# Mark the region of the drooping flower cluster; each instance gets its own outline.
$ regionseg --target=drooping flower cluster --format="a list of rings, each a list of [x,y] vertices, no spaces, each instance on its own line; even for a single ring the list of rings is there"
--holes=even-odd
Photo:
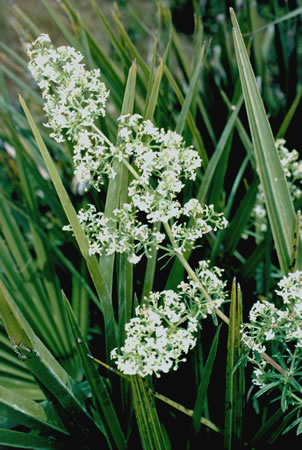
[[[302,198],[302,160],[299,160],[299,153],[295,150],[289,151],[285,146],[286,141],[283,139],[278,139],[276,142],[276,147],[285,176],[288,183],[290,193],[293,201]],[[252,212],[252,216],[255,220],[256,234],[257,239],[259,242],[264,239],[265,233],[267,229],[268,220],[267,219],[267,214],[263,189],[261,185],[259,185],[255,205]],[[301,222],[301,233],[302,231],[302,220]]]
[[[44,108],[49,121],[43,125],[53,130],[50,136],[58,142],[63,142],[67,139],[72,141],[74,145],[74,156],[75,172],[80,182],[84,184],[88,181],[97,185],[99,181],[98,177],[99,171],[111,173],[111,167],[102,157],[108,151],[103,138],[94,128],[97,118],[105,115],[105,107],[109,92],[100,80],[100,69],[94,69],[90,71],[85,69],[85,65],[81,62],[84,56],[71,47],[65,46],[54,48],[48,35],[43,33],[27,49],[28,55],[30,59],[29,68],[38,85],[41,89],[44,102]]]
[[[296,361],[300,361],[302,357],[302,271],[296,271],[283,278],[278,284],[279,288],[275,292],[282,298],[283,302],[282,307],[278,308],[273,304],[267,301],[257,301],[253,306],[249,314],[250,322],[243,325],[242,332],[242,340],[247,347],[255,353],[251,360],[255,365],[253,383],[262,386],[270,382],[274,372],[270,366],[264,361],[259,358],[257,354],[264,352],[269,348],[273,352],[273,356],[278,360],[287,361],[290,363],[294,353]]]
[[[213,300],[210,304],[198,288],[197,282],[191,279],[178,285],[177,292],[170,290],[159,292],[152,292],[144,300],[144,305],[136,307],[136,316],[125,326],[126,336],[124,345],[119,349],[114,349],[111,353],[111,358],[116,361],[118,369],[128,375],[138,374],[142,376],[155,374],[158,378],[161,372],[168,373],[171,369],[177,370],[179,363],[185,360],[184,355],[197,344],[196,334],[199,319],[204,318],[211,313],[224,302],[226,295],[225,284],[220,278],[222,270],[215,267],[210,269],[208,262],[202,261],[195,274],[200,277],[200,283],[211,296]]]

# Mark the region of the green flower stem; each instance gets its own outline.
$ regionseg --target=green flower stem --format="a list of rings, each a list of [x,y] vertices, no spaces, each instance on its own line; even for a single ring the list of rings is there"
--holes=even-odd
[[[268,355],[264,352],[263,352],[259,355],[264,359],[273,367],[283,375],[287,377],[288,376],[288,372],[284,369]]]
[[[125,166],[134,177],[135,178],[138,180],[140,179],[140,177],[138,173],[137,172],[125,158],[123,158],[122,161]]]
[[[105,143],[106,142],[111,148],[113,144],[112,143],[102,131],[94,124],[92,124],[91,127],[95,132],[101,136]]]
[[[174,250],[177,257],[187,272],[190,276],[198,285],[198,287],[209,303],[213,302],[213,301],[204,288],[201,283],[199,279],[183,255],[178,249],[175,241],[170,227],[168,223],[164,223],[164,227],[166,231]],[[217,308],[215,308],[215,311],[218,316],[228,325],[229,325],[229,318],[221,311]]]
[[[168,236],[174,251],[179,260],[187,272],[190,276],[198,285],[199,289],[205,297],[208,302],[212,303],[213,301],[204,288],[200,282],[199,278],[196,275],[194,271],[189,264],[177,247],[176,243],[174,238],[170,227],[168,223],[164,223],[164,227]],[[136,179],[140,179],[139,175],[133,167],[131,166],[127,160],[123,159],[122,162],[133,175]],[[215,309],[216,314],[228,325],[229,323],[229,319],[220,309],[216,308]]]

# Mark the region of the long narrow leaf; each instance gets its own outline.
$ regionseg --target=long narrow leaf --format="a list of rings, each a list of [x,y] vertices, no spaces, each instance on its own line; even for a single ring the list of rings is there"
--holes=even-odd
[[[24,449],[40,449],[42,450],[54,448],[55,449],[63,449],[70,445],[72,446],[72,443],[59,440],[53,437],[40,436],[35,434],[18,431],[2,429],[0,427],[0,445],[5,445],[5,448],[11,447],[15,448]]]
[[[241,364],[234,373],[234,368],[241,355],[241,336],[240,329],[242,321],[242,303],[240,287],[236,285],[236,281],[234,281],[232,286],[230,315],[230,319],[228,333],[227,349],[226,384],[225,409],[224,447],[230,449],[234,446],[239,445],[241,441],[244,398],[244,370]]]
[[[82,363],[87,380],[90,386],[96,408],[102,419],[109,439],[113,447],[120,449],[126,449],[126,442],[121,428],[111,399],[108,392],[107,387],[102,377],[98,373],[96,369],[95,364],[88,356],[90,353],[89,348],[81,332],[73,311],[67,299],[64,294],[65,304],[73,334]]]
[[[181,135],[184,129],[188,114],[194,94],[196,90],[196,86],[200,76],[200,73],[205,54],[205,45],[203,45],[199,52],[198,57],[194,71],[190,80],[189,88],[188,89],[185,100],[183,104],[181,112],[178,118],[175,131]]]
[[[74,436],[78,436],[81,442],[85,441],[89,445],[94,445],[96,438],[100,445],[106,445],[107,441],[102,430],[97,425],[93,419],[88,413],[78,392],[77,385],[34,333],[15,303],[1,284],[0,286],[0,317],[11,340],[16,352],[23,360],[25,364],[39,381],[45,390],[50,393],[51,400],[55,400],[58,405],[58,412],[61,417],[62,411],[68,412],[68,421],[65,417],[64,423],[66,427]]]
[[[130,380],[131,384],[135,412],[143,450],[163,450],[167,448],[160,424],[155,407],[153,399],[150,392],[146,388],[141,376],[131,376]]]
[[[199,431],[201,423],[201,418],[204,406],[204,402],[206,397],[207,392],[213,367],[216,356],[218,345],[219,338],[219,334],[221,326],[220,326],[214,336],[206,363],[202,372],[202,378],[198,390],[198,392],[194,407],[193,416],[193,423],[196,434]]]
[[[231,9],[231,15],[233,26],[233,32],[236,55],[244,96],[253,142],[259,174],[264,193],[266,206],[279,261],[282,272],[286,274],[288,270],[292,243],[292,238],[295,226],[295,213],[289,190],[275,145],[274,139],[272,133],[249,59],[234,11]],[[298,270],[302,268],[302,252],[300,251],[298,255],[297,266]]]
[[[106,330],[106,340],[108,352],[111,348],[115,346],[116,339],[115,336],[115,322],[113,308],[106,279],[105,278],[101,268],[97,261],[96,257],[89,255],[89,246],[88,241],[82,228],[73,206],[65,189],[56,167],[51,158],[32,116],[23,99],[19,98],[36,140],[56,190],[69,221],[82,254],[85,259],[91,276],[97,291],[100,297],[102,310],[103,310]]]
[[[53,433],[54,431],[59,432],[64,435],[68,435],[68,433],[58,417],[56,415],[50,408],[46,408],[40,403],[34,401],[19,394],[15,391],[7,389],[6,387],[0,386],[0,407],[2,415],[10,417],[10,419],[15,421],[20,424],[49,433]]]

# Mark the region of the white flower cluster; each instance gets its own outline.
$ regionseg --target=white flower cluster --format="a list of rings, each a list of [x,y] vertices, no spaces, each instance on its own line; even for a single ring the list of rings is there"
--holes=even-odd
[[[165,234],[154,230],[151,223],[144,223],[137,218],[137,209],[133,203],[124,203],[120,209],[114,209],[112,217],[105,217],[103,213],[97,211],[94,205],[89,204],[87,208],[79,211],[78,216],[80,222],[89,242],[89,253],[101,255],[105,254],[109,255],[115,252],[120,253],[126,253],[128,256],[128,261],[134,264],[138,263],[143,255],[150,258],[152,246],[157,246],[165,240]],[[177,251],[181,253],[188,248],[192,247],[195,241],[209,231],[224,227],[228,224],[222,214],[215,213],[212,205],[202,207],[199,203],[200,207],[200,217],[195,219],[194,215],[190,216],[194,219],[191,226],[184,224],[174,223],[171,230],[177,246]],[[64,231],[72,231],[71,225],[63,226]],[[189,214],[187,209],[186,213]]]
[[[144,300],[144,305],[136,307],[136,316],[125,326],[126,336],[125,343],[118,351],[117,347],[111,351],[111,357],[116,363],[119,370],[128,375],[138,374],[142,376],[155,374],[158,378],[161,372],[166,373],[172,369],[177,370],[179,363],[186,360],[182,355],[186,353],[196,345],[196,332],[198,328],[198,320],[214,312],[214,308],[221,306],[226,296],[224,290],[225,284],[220,278],[222,270],[215,267],[210,269],[207,261],[202,261],[195,274],[200,277],[200,283],[203,287],[212,297],[213,301],[209,304],[197,287],[197,283],[190,279],[186,282],[179,283],[177,293],[171,290],[150,293]]]
[[[116,252],[128,254],[128,261],[134,264],[138,263],[143,255],[150,256],[152,246],[157,245],[165,239],[165,234],[156,231],[139,221],[136,217],[136,212],[132,204],[125,203],[121,209],[117,209],[113,211],[113,218],[105,217],[103,212],[97,212],[95,206],[90,204],[87,209],[79,210],[78,217],[82,227],[89,241],[89,254],[103,254],[110,255]],[[62,227],[66,231],[72,231],[71,225]]]
[[[176,370],[180,361],[185,361],[185,359],[180,357],[196,345],[196,339],[193,335],[197,328],[197,323],[196,319],[190,319],[186,328],[174,325],[173,319],[179,319],[185,315],[182,309],[183,304],[180,300],[179,296],[172,291],[165,291],[161,292],[151,293],[149,298],[144,300],[151,302],[146,306],[136,307],[136,316],[124,327],[127,335],[124,345],[120,350],[114,349],[111,353],[111,358],[116,360],[118,369],[124,373],[129,375],[138,374],[142,376],[150,375],[153,373],[159,377],[160,372],[168,373],[172,368]],[[158,303],[161,298],[163,299],[163,306],[159,307]]]
[[[197,168],[202,164],[197,151],[190,147],[186,147],[182,136],[170,130],[166,132],[157,128],[148,120],[144,121],[139,114],[129,115],[119,117],[120,126],[115,154],[120,160],[124,158],[132,158],[138,176],[132,181],[129,187],[129,194],[135,207],[146,213],[148,222],[152,223],[160,221],[165,222],[172,218],[177,218],[183,213],[177,196],[182,190],[184,186],[182,179],[195,180]]]
[[[301,352],[301,358],[302,356],[302,271],[296,271],[283,278],[278,284],[279,289],[274,292],[283,298],[283,306],[279,308],[267,301],[259,301],[254,304],[249,314],[250,322],[243,325],[242,332],[242,340],[247,347],[253,351],[259,353],[265,352],[268,342],[273,343],[284,353],[283,357],[287,357],[292,354],[288,347],[289,343],[297,352]],[[254,373],[254,384],[263,385],[263,380],[268,378],[267,369],[271,370],[266,363],[257,358],[251,359],[256,366]]]
[[[226,226],[227,222],[223,215],[215,212],[213,206],[201,205],[197,199],[191,199],[182,206],[177,197],[184,186],[181,178],[196,179],[196,170],[201,163],[198,153],[190,147],[185,147],[183,138],[175,132],[160,130],[149,121],[143,121],[140,115],[124,115],[119,118],[120,124],[116,147],[107,147],[106,160],[112,162],[114,157],[122,161],[132,158],[136,176],[131,182],[128,189],[129,203],[124,204],[121,209],[116,209],[112,218],[105,218],[103,213],[97,212],[91,204],[86,211],[80,210],[78,217],[90,242],[90,254],[110,254],[114,252],[127,253],[129,262],[138,263],[144,253],[149,258],[151,246],[155,244],[160,244],[166,235],[152,230],[153,222],[161,222],[166,223],[173,218],[177,220],[172,226],[172,234],[178,250],[182,252],[193,246],[194,242],[206,233]],[[136,212],[145,215],[146,225],[136,218]],[[181,222],[177,221],[182,215],[185,219]],[[72,230],[68,225],[64,230]],[[115,176],[112,169],[111,178]]]
[[[222,213],[215,212],[213,205],[206,205],[202,206],[197,199],[190,199],[184,206],[181,213],[191,219],[190,225],[186,220],[184,223],[174,222],[171,229],[178,249],[182,252],[188,248],[192,247],[195,241],[200,238],[205,234],[218,229],[224,229],[227,225],[227,221]]]
[[[182,205],[180,201],[185,180],[196,180],[196,170],[201,166],[201,160],[196,150],[186,146],[182,137],[175,132],[156,128],[150,120],[145,120],[138,114],[120,116],[116,147],[96,126],[96,120],[105,114],[105,106],[109,93],[100,79],[99,69],[87,71],[82,63],[83,56],[73,48],[64,46],[54,49],[48,35],[44,34],[28,47],[29,67],[42,92],[48,121],[45,125],[53,130],[50,135],[59,143],[70,139],[74,148],[75,174],[80,187],[90,183],[99,191],[105,176],[113,179],[116,175],[112,165],[118,161],[127,167],[131,176],[128,191],[128,201],[108,217],[91,205],[79,211],[78,217],[88,239],[90,254],[110,255],[116,252],[127,254],[129,263],[137,263],[144,254],[149,258],[153,246],[159,246],[167,237],[153,224],[163,222],[174,252],[182,253],[204,234],[226,226],[227,222],[223,215],[215,212],[213,206],[202,205],[194,198]],[[126,340],[121,350],[114,349],[111,355],[117,362],[118,368],[126,374],[139,374],[143,376],[154,373],[167,372],[172,368],[176,370],[183,354],[195,346],[198,320],[212,314],[225,300],[224,283],[220,278],[222,270],[215,268],[209,269],[208,262],[204,261],[199,264],[196,274],[200,281],[190,279],[178,286],[179,293],[170,290],[148,294],[143,305],[136,308],[136,316],[126,326]],[[63,230],[73,231],[68,224]],[[161,246],[168,254],[171,249]]]
[[[280,289],[275,292],[282,297],[284,304],[290,304],[293,312],[302,320],[302,271],[295,271],[282,279],[278,284]]]
[[[157,222],[167,223],[171,219],[178,221],[173,224],[172,234],[177,246],[177,250],[181,252],[192,246],[196,240],[206,233],[226,226],[227,222],[223,215],[215,212],[212,206],[201,205],[197,199],[192,199],[182,207],[179,197],[184,186],[183,180],[196,180],[196,171],[201,165],[199,154],[191,147],[186,147],[183,138],[175,132],[156,128],[150,120],[145,120],[138,114],[120,116],[118,120],[120,125],[115,147],[95,124],[97,117],[105,115],[105,105],[109,93],[99,78],[100,70],[87,71],[82,63],[83,56],[73,48],[64,46],[54,49],[48,35],[44,34],[28,47],[29,67],[43,94],[44,106],[48,119],[47,126],[53,129],[51,135],[58,143],[68,139],[72,141],[74,148],[75,175],[80,186],[93,185],[98,191],[103,183],[104,177],[114,178],[116,174],[112,164],[116,159],[126,164],[132,173],[133,177],[128,189],[129,202],[113,212],[113,217],[106,217],[89,204],[87,211],[81,210],[78,216],[90,243],[90,254],[98,254],[127,253],[129,262],[137,263],[143,255],[150,256],[151,246],[160,244],[164,239],[164,234],[152,231],[153,224]],[[137,219],[136,212],[142,217],[143,222]],[[65,226],[65,230],[71,230],[70,226]],[[128,159],[133,166],[129,166]]]
[[[29,68],[38,85],[41,89],[44,102],[44,109],[48,117],[48,121],[45,125],[54,131],[49,135],[59,142],[63,142],[67,139],[72,141],[74,145],[74,157],[75,171],[80,183],[90,182],[96,186],[100,183],[99,174],[103,172],[111,174],[111,166],[106,162],[107,148],[101,135],[93,130],[98,117],[105,115],[105,106],[109,92],[100,80],[100,70],[96,69],[89,71],[85,69],[85,65],[81,63],[83,56],[72,47],[62,46],[55,49],[51,44],[51,40],[47,34],[43,34],[28,47],[27,51],[30,59]]]
[[[192,299],[194,308],[199,317],[203,319],[214,312],[215,308],[220,308],[225,301],[226,297],[225,287],[226,283],[221,280],[223,270],[215,266],[209,268],[209,261],[204,260],[199,262],[198,268],[194,271],[199,279],[199,283],[191,279],[186,282],[181,282],[178,287],[182,292],[186,301],[188,302]],[[212,301],[210,303],[200,289],[200,284],[203,287]]]
[[[295,150],[289,151],[285,146],[286,141],[283,139],[278,139],[276,142],[276,147],[285,176],[288,183],[291,196],[293,201],[301,198],[302,194],[302,160],[299,160],[299,153]],[[259,241],[263,240],[267,229],[267,214],[263,189],[260,183],[256,199],[256,203],[252,212],[252,217],[254,217],[255,221],[257,240]],[[302,219],[301,221],[301,234],[302,232]]]

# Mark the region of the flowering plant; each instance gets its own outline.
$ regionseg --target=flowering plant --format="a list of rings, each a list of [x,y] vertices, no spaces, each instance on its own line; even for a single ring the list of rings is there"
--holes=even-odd
[[[160,292],[152,292],[144,300],[143,305],[136,308],[136,316],[125,326],[126,338],[124,346],[119,350],[113,349],[110,356],[116,360],[119,370],[127,374],[138,374],[142,376],[154,374],[160,377],[160,372],[167,372],[172,369],[176,370],[180,361],[187,361],[181,354],[186,353],[196,345],[196,333],[200,323],[200,319],[204,319],[222,305],[226,299],[225,282],[220,281],[221,269],[214,267],[210,269],[207,261],[201,261],[195,275],[211,298],[211,303],[200,290],[200,284],[190,278],[187,283],[181,282],[178,286],[178,292],[167,290]]]
[[[281,401],[281,406],[284,411],[291,405],[301,410],[301,401],[300,396],[302,379],[301,374],[302,350],[302,271],[296,271],[281,279],[275,292],[283,300],[280,308],[267,301],[257,301],[250,310],[248,323],[242,325],[242,340],[248,350],[248,359],[254,366],[252,383],[261,387],[264,393],[268,388],[273,389],[279,388],[282,392]],[[267,350],[278,364],[274,367],[265,359],[259,357]]]
[[[0,399],[4,420],[0,432],[0,444],[20,446],[20,442],[34,448],[69,447],[94,448],[96,441],[104,448],[187,448],[217,444],[218,448],[266,448],[292,425],[302,430],[300,399],[301,336],[299,291],[302,256],[295,211],[301,206],[301,165],[296,151],[288,151],[282,137],[293,143],[295,125],[300,126],[296,110],[302,90],[290,82],[294,67],[285,64],[300,57],[293,25],[298,16],[299,8],[287,15],[289,6],[260,7],[241,5],[238,17],[246,32],[257,30],[251,49],[252,61],[258,66],[255,79],[235,15],[231,12],[235,53],[230,46],[230,33],[223,2],[191,2],[195,13],[193,35],[178,35],[176,15],[166,7],[167,2],[144,2],[146,24],[142,24],[138,2],[117,2],[110,18],[99,10],[98,1],[90,0],[96,14],[81,16],[69,0],[58,1],[40,0],[52,17],[40,27],[51,27],[54,43],[64,35],[67,44],[55,47],[46,33],[37,38],[38,28],[23,13],[29,1],[14,9],[23,40],[37,40],[27,47],[34,84],[24,71],[28,57],[23,53],[1,43],[1,133],[0,280],[1,350]],[[253,378],[255,398],[267,391],[270,398],[262,412],[256,398],[250,402],[251,379],[244,376],[246,357],[255,367]],[[250,322],[241,327],[250,288],[267,299],[252,306]],[[272,43],[284,35],[290,18],[289,34],[282,44],[283,52],[274,51]],[[22,110],[10,101],[15,85],[23,91],[20,101]],[[277,17],[278,25],[257,29],[271,13]],[[271,293],[272,280],[280,277],[286,273],[275,293]],[[184,433],[182,414],[188,415],[192,426]],[[240,287],[235,278],[228,296],[225,280],[236,275]],[[11,421],[26,427],[22,432],[11,429]],[[61,8],[69,19],[63,23],[57,13]],[[47,127],[40,129],[30,111]],[[248,244],[240,238],[248,227]],[[203,43],[208,34],[214,34],[209,45]],[[273,117],[275,134],[271,131],[268,118]],[[228,326],[215,328],[221,318]],[[177,414],[166,414],[167,408],[179,410]],[[130,15],[125,28],[122,21],[123,16]],[[59,26],[61,37],[56,34],[54,23]],[[285,115],[285,106],[293,103]],[[224,426],[220,418],[224,409]]]
[[[50,134],[58,143],[67,139],[73,142],[75,173],[81,183],[88,183],[99,191],[105,178],[115,179],[114,161],[124,164],[132,177],[128,189],[128,199],[108,217],[91,204],[78,212],[78,219],[88,239],[90,255],[111,255],[115,253],[126,253],[130,263],[137,264],[143,256],[150,257],[154,246],[182,258],[185,251],[192,248],[197,240],[207,233],[225,228],[227,223],[222,213],[215,213],[213,205],[203,205],[194,197],[182,205],[180,199],[185,180],[196,180],[196,170],[201,166],[201,159],[192,146],[186,147],[183,138],[175,132],[159,129],[149,120],[144,120],[140,114],[122,115],[118,118],[119,128],[115,146],[95,124],[98,115],[104,116],[108,92],[99,78],[99,70],[87,71],[81,62],[82,56],[70,47],[52,48],[48,35],[42,35],[27,49],[30,60],[29,67],[43,94],[48,121],[45,125],[54,131]],[[193,279],[179,285],[180,293],[169,290],[161,292],[151,292],[142,305],[136,308],[136,316],[125,326],[126,342],[119,352],[116,348],[112,350],[111,357],[116,360],[120,370],[127,374],[139,374],[143,376],[154,373],[158,376],[161,371],[165,372],[178,367],[182,355],[195,346],[198,320],[214,312],[225,301],[224,284],[220,279],[221,270],[215,267],[210,269],[207,261],[201,261]],[[166,234],[159,231],[153,224],[163,224]],[[62,228],[67,231],[72,231],[71,225]]]

